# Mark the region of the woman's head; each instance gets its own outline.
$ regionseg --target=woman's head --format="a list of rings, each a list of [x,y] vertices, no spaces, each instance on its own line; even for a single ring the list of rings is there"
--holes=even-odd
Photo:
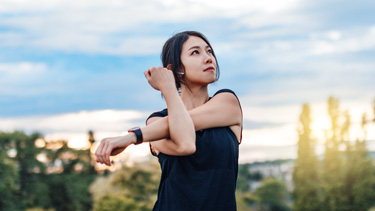
[[[185,71],[185,66],[183,62],[184,58],[182,58],[182,53],[183,47],[186,42],[190,37],[198,38],[200,39],[189,39],[192,40],[203,40],[206,45],[206,49],[200,49],[206,51],[210,54],[212,54],[214,61],[211,62],[215,64],[216,71],[215,80],[216,82],[219,77],[219,67],[217,61],[216,56],[209,42],[206,37],[202,34],[198,32],[194,31],[185,31],[176,34],[166,41],[166,43],[164,44],[161,56],[163,67],[167,67],[173,71],[176,83],[176,87],[179,88],[181,87],[181,84],[188,86],[185,79],[186,74]],[[192,51],[194,50],[189,50]]]

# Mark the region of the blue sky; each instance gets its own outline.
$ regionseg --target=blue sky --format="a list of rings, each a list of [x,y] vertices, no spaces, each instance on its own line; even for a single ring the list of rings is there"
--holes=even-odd
[[[182,30],[198,30],[207,36],[216,52],[221,69],[221,79],[210,87],[210,94],[221,88],[231,88],[239,95],[244,109],[245,128],[249,145],[244,144],[246,149],[256,145],[293,145],[296,141],[295,131],[301,104],[308,102],[322,112],[315,116],[324,116],[323,106],[331,94],[342,102],[343,109],[351,109],[355,124],[358,115],[367,112],[372,115],[370,106],[375,96],[375,1],[338,1],[276,0],[256,1],[234,0],[230,1],[214,0],[199,1],[195,0],[149,0],[131,1],[109,0],[84,0],[80,1],[44,0],[27,1],[1,0],[0,7],[0,129],[5,130],[21,129],[27,131],[39,130],[47,134],[59,134],[64,130],[66,134],[83,133],[89,128],[108,134],[119,132],[121,127],[103,129],[101,122],[77,129],[68,127],[70,119],[52,128],[48,124],[32,125],[25,124],[31,119],[38,120],[85,112],[96,116],[102,110],[133,111],[142,114],[130,122],[143,124],[143,120],[150,112],[164,108],[164,103],[159,94],[148,85],[142,72],[149,67],[161,65],[160,58],[161,47],[170,36]],[[272,133],[281,139],[267,142],[262,133]],[[121,120],[124,129],[129,122]]]

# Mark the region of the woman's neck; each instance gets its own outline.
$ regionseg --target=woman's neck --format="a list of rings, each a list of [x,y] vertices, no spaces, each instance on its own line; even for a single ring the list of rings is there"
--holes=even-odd
[[[187,87],[183,85],[181,87],[181,97],[188,111],[201,105],[202,105],[207,102],[209,98],[207,86],[190,88],[190,89]]]

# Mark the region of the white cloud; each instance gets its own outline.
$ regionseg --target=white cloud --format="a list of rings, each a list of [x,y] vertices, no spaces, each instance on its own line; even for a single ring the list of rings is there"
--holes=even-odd
[[[336,30],[318,34],[311,34],[312,39],[310,52],[313,54],[326,54],[341,53],[354,52],[373,49],[375,48],[375,26],[370,26],[372,27],[356,29],[348,31],[342,32]]]
[[[34,84],[39,83],[41,77],[44,77],[48,72],[49,68],[47,64],[38,62],[32,62],[22,61],[24,62],[6,63],[0,63],[0,83],[2,87],[0,90],[0,94],[4,94],[12,96],[20,94],[27,94],[39,89],[34,86]]]
[[[116,110],[100,110],[98,111],[83,111],[75,113],[69,113],[56,115],[44,116],[14,117],[16,118],[2,118],[0,122],[0,128],[8,131],[17,130],[35,131],[35,130],[48,133],[68,132],[73,133],[80,132],[85,133],[89,130],[97,130],[103,132],[121,132],[133,127],[132,122],[140,118],[145,118],[146,114],[137,111],[127,110],[122,111]]]
[[[17,62],[19,63],[0,63],[0,73],[2,74],[6,74],[10,75],[15,74],[32,74],[39,73],[43,72],[47,70],[47,65],[43,63],[22,62],[21,62]]]
[[[263,21],[267,14],[273,14],[287,11],[297,5],[299,1],[293,0],[284,1],[281,5],[280,1],[271,0],[262,2],[237,0],[229,4],[225,1],[162,1],[151,0],[133,1],[120,1],[116,0],[108,1],[87,0],[79,1],[68,1],[54,0],[50,1],[38,0],[34,2],[5,0],[0,3],[0,10],[7,14],[18,14],[4,17],[0,20],[0,24],[12,30],[0,33],[1,40],[0,45],[7,46],[27,46],[68,51],[88,52],[118,54],[141,54],[159,53],[161,47],[152,43],[162,43],[172,32],[164,32],[160,38],[150,33],[155,25],[172,24],[178,23],[182,24],[197,21],[206,21],[218,18],[239,18],[240,26],[243,19],[246,23],[249,15],[260,20],[251,21],[252,25],[265,25],[275,23],[282,18],[267,18]],[[108,40],[112,41],[113,45],[108,45]],[[138,48],[134,49],[134,42]],[[142,34],[141,39],[138,34]]]
[[[202,1],[196,0],[189,0],[195,3],[199,2],[206,6],[207,8],[212,7],[227,11],[228,12],[232,11],[233,15],[235,14],[239,16],[245,13],[259,12],[260,13],[275,13],[285,11],[287,11],[296,7],[300,1],[298,0],[287,0],[282,2],[275,0],[254,1],[242,0],[233,0],[229,2],[225,0],[206,0]]]
[[[296,111],[300,110],[301,105],[296,105],[274,106],[251,106],[244,104],[243,103],[243,107],[242,107],[244,115],[244,119],[247,120],[255,122],[263,122],[278,123],[282,123],[284,124],[294,122],[298,119],[298,115]]]

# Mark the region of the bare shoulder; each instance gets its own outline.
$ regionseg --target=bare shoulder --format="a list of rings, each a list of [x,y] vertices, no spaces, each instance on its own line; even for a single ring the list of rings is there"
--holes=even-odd
[[[211,99],[210,101],[214,102],[214,103],[219,105],[221,107],[226,107],[222,109],[233,109],[239,111],[240,111],[240,115],[242,116],[242,110],[241,105],[239,99],[236,94],[232,90],[228,89],[222,89],[218,91],[217,91]]]
[[[220,90],[217,92],[215,94],[212,98],[213,101],[215,101],[223,106],[224,104],[225,106],[225,110],[231,114],[229,115],[233,115],[234,118],[237,119],[236,124],[230,126],[230,128],[236,136],[239,143],[241,142],[242,136],[242,127],[243,117],[241,105],[239,99],[235,93],[231,90],[227,89],[222,89],[224,90]]]
[[[224,90],[220,90],[214,94],[214,95],[211,99],[215,101],[224,101],[228,103],[232,103],[238,106],[240,106],[240,102],[236,94],[231,90],[227,89],[222,89]]]

